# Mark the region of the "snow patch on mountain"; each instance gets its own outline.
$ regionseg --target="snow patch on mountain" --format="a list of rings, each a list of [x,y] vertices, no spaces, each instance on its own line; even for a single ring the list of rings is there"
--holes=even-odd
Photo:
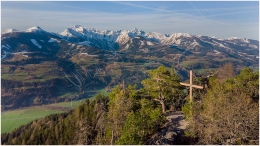
[[[82,55],[95,57],[99,55],[93,55],[86,53],[80,53],[80,57]]]
[[[102,39],[105,39],[109,41],[115,41],[120,33],[120,31],[113,31],[109,30],[106,30],[102,31],[98,32],[100,31],[96,31],[96,33],[100,33],[102,36],[101,35]]]
[[[11,33],[15,32],[19,32],[19,30],[13,29],[6,29],[2,31],[2,34]]]
[[[16,32],[24,32],[28,33],[33,32],[39,32],[37,33],[47,32],[45,31],[38,26],[36,27],[32,27],[25,30],[20,31],[15,29],[7,29],[2,31],[2,34],[4,34]]]
[[[258,46],[251,44],[249,44],[249,47],[251,47],[255,49],[258,49]]]
[[[40,49],[42,48],[42,46],[38,44],[38,42],[34,39],[30,39],[32,43]]]
[[[181,37],[185,37],[189,38],[193,36],[187,33],[173,33],[172,36],[177,38]]]
[[[143,46],[147,44],[143,41],[142,40],[140,46]]]
[[[43,32],[43,30],[38,26],[36,27],[32,27],[25,30],[25,32]]]
[[[10,45],[9,47],[4,45],[3,45],[0,47],[5,48],[9,50],[10,49]]]
[[[145,42],[148,44],[146,45],[153,46],[155,45],[151,42],[149,41]]]
[[[131,39],[129,35],[128,36],[128,31],[122,31],[120,35],[117,37],[116,42],[118,42],[120,44],[125,44]]]
[[[77,44],[79,44],[88,46],[92,46],[90,44],[92,43],[88,41],[84,41]]]
[[[137,28],[132,29],[134,30],[128,31],[128,35],[133,38],[139,36],[145,36],[145,32],[141,30],[140,32]]]
[[[231,38],[227,38],[227,40],[232,40],[239,39],[241,38],[235,37],[229,37]]]
[[[50,43],[57,42],[57,39],[53,38],[51,38],[48,42]]]
[[[172,44],[170,45],[174,44],[179,45],[182,43],[182,38],[192,38],[193,36],[187,33],[174,33],[172,34],[168,37],[167,37],[161,41],[163,44]],[[185,44],[187,41],[184,41]]]
[[[130,45],[128,43],[125,47],[125,49],[129,49]]]
[[[216,45],[216,44],[203,40],[201,41],[203,41],[210,44],[215,45]]]
[[[155,32],[149,32],[146,34],[147,38],[153,39],[157,39],[159,41],[166,39],[168,37],[166,35]]]
[[[190,48],[195,48],[193,47],[198,46],[203,47],[196,41],[192,43],[187,47]]]
[[[8,53],[9,52],[3,51],[4,52],[1,57],[1,59],[7,58],[6,57]]]
[[[245,43],[250,43],[250,41],[248,39],[244,38],[240,38],[239,40]]]
[[[10,53],[13,54],[19,54],[30,53],[25,50],[24,50],[20,52]]]
[[[75,31],[70,28],[65,29],[62,33],[61,31],[60,35],[68,37],[75,37],[79,36]]]
[[[86,28],[79,25],[75,25],[68,28],[64,31],[60,33],[60,35],[68,37],[73,37],[86,38],[84,39],[90,38],[94,38],[102,40],[104,39],[110,41],[114,41],[116,38],[119,32],[113,31],[108,30],[100,31],[94,28]]]
[[[231,50],[232,50],[232,49],[226,46],[225,46],[222,44],[213,40],[214,44],[215,43],[220,47],[225,48]]]
[[[245,43],[250,43],[250,41],[249,40],[245,38],[231,37],[224,40],[234,41],[232,40],[238,40]]]
[[[174,42],[174,43],[178,45],[180,45],[182,41],[180,39]]]
[[[256,61],[248,57],[243,57],[245,58],[252,61]]]
[[[216,50],[213,50],[215,54],[220,54],[220,52]]]
[[[180,40],[176,43],[176,41],[177,41],[175,37],[171,36],[170,37],[166,39],[161,41],[162,44],[169,44],[167,45],[171,44],[175,44],[179,45],[181,43]]]
[[[243,38],[243,40],[245,43],[249,43],[251,42],[247,39]]]

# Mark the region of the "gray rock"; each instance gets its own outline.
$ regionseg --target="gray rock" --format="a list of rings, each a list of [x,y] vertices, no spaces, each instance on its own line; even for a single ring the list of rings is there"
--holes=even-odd
[[[177,133],[175,132],[167,132],[165,136],[166,139],[173,139],[176,135],[177,137]]]

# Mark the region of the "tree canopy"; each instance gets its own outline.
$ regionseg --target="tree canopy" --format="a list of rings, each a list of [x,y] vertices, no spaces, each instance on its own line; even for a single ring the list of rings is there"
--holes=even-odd
[[[258,144],[259,134],[259,76],[259,71],[254,72],[249,68],[244,68],[240,73],[240,74],[234,77],[229,76],[225,81],[221,78],[212,77],[209,83],[211,87],[203,97],[202,95],[201,100],[195,101],[193,105],[193,115],[189,119],[189,126],[187,130],[187,133],[192,136],[199,138],[199,144]]]
[[[173,98],[177,98],[178,97],[182,94],[182,90],[183,88],[179,83],[181,78],[177,75],[174,73],[174,69],[170,69],[172,70],[170,72],[165,66],[161,66],[156,69],[149,72],[149,78],[146,79],[141,82],[144,87],[145,93],[150,96],[153,97],[154,100],[160,102],[161,106],[162,104],[162,110],[164,114],[166,111],[166,107],[165,102],[169,102],[172,101]]]

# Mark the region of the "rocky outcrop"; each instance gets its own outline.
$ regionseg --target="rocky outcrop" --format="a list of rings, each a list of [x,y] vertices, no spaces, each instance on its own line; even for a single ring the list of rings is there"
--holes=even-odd
[[[176,139],[182,135],[184,135],[184,131],[188,123],[185,121],[183,113],[180,111],[174,111],[176,112],[171,112],[167,113],[166,117],[167,121],[164,126],[160,129],[160,131],[151,137],[145,144],[148,145],[170,145],[175,144],[177,143]]]

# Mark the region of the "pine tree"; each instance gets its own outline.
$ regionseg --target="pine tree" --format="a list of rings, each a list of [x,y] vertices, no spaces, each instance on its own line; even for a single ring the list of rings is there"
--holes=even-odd
[[[153,97],[153,101],[154,100],[158,102],[162,105],[162,110],[164,114],[166,111],[166,103],[164,102],[168,101],[168,102],[177,95],[181,93],[180,89],[184,88],[179,84],[180,80],[180,77],[177,75],[175,75],[173,68],[171,72],[168,71],[166,67],[162,66],[160,66],[155,70],[151,70],[149,73],[149,78],[144,80],[141,82],[144,87],[145,90],[148,95]]]

